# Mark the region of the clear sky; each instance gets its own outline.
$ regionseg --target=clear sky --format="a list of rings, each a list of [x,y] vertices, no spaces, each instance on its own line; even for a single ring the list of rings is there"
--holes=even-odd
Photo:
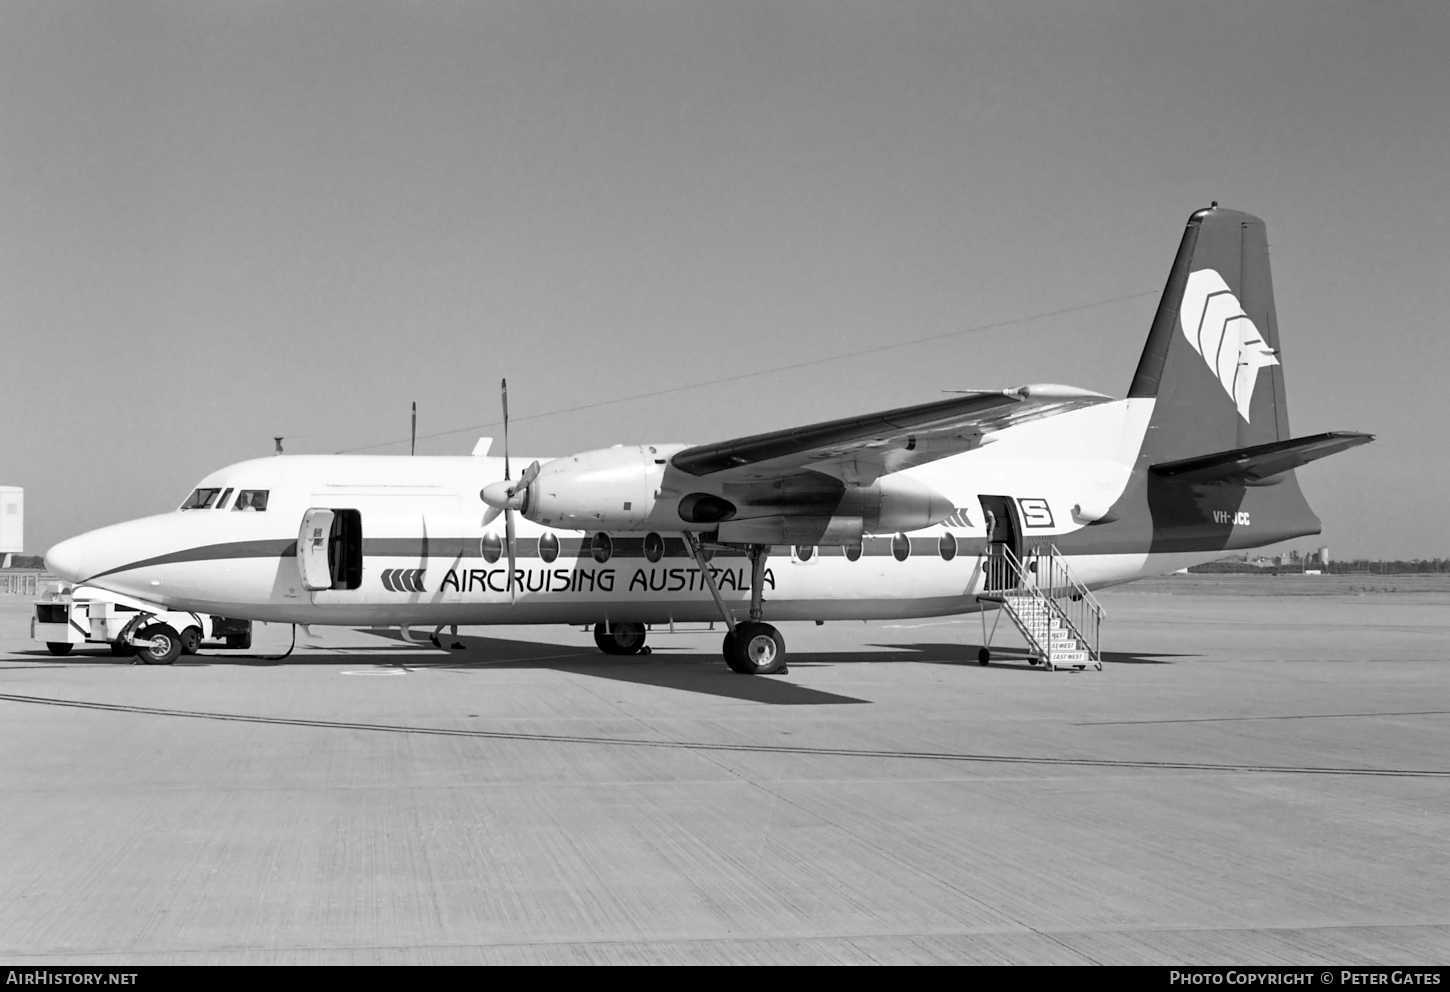
[[[0,483],[25,486],[28,552],[95,526],[173,508],[208,470],[271,451],[273,434],[288,434],[287,451],[407,453],[409,402],[420,405],[420,453],[464,453],[497,421],[499,377],[509,377],[514,452],[558,454],[621,442],[712,440],[940,397],[940,390],[1053,381],[1124,394],[1187,215],[1214,199],[1268,221],[1293,431],[1371,430],[1380,441],[1300,471],[1335,556],[1450,556],[1442,503],[1450,485],[1450,342],[1450,5],[1443,2],[1058,3],[766,2],[93,2],[3,0],[0,4],[0,318],[5,400],[0,439]],[[1108,300],[1113,303],[782,372],[704,383]],[[667,389],[666,395],[556,414],[558,410]]]

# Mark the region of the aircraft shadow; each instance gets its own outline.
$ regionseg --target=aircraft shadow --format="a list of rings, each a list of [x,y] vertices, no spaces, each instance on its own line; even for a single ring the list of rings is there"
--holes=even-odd
[[[396,630],[368,632],[391,643],[330,648],[299,637],[298,646],[309,651],[280,658],[238,652],[234,654],[208,651],[178,659],[177,667],[235,666],[239,667],[328,666],[352,662],[372,668],[425,669],[468,673],[493,668],[548,669],[616,681],[773,705],[833,705],[866,704],[866,700],[802,686],[783,678],[742,676],[730,671],[717,655],[663,645],[647,656],[605,656],[592,646],[576,646],[460,634],[465,650],[444,653],[427,646],[409,646]],[[848,652],[791,652],[788,662],[794,668],[906,662],[976,667],[975,646],[937,642],[862,645],[870,650]],[[10,652],[15,660],[37,660],[42,664],[4,665],[5,669],[85,667],[139,664],[134,658],[113,656],[104,648],[98,651],[78,651],[66,656],[53,656],[41,649]],[[1047,672],[1042,666],[1029,666],[1024,648],[993,646],[991,668],[1001,671]],[[1171,664],[1171,659],[1188,655],[1144,655],[1125,652],[1104,652],[1105,664]]]
[[[833,664],[874,663],[885,661],[911,661],[919,663],[960,664],[976,664],[977,646],[937,642],[883,645],[869,645],[880,649],[881,653],[813,656],[799,652],[791,654],[791,664],[805,664],[813,661]],[[1028,663],[1029,651],[1024,647],[993,645],[991,649],[991,666],[1017,668],[1025,670],[1046,671],[1042,666],[1034,666]],[[1147,654],[1105,651],[1102,655],[1104,664],[1173,664],[1171,659],[1197,656],[1188,654],[1159,653]]]

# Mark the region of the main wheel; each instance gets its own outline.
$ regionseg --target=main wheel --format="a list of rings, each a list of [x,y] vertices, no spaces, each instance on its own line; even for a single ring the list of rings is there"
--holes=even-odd
[[[767,623],[752,621],[737,624],[733,633],[726,636],[724,648],[727,663],[732,670],[742,674],[768,675],[785,671],[785,648],[783,639],[777,629]]]
[[[990,663],[990,652],[988,648],[984,646],[979,649],[977,656],[978,665],[985,666]]]
[[[68,642],[47,642],[46,646],[48,650],[52,655],[61,656],[69,654],[74,646]]]
[[[171,665],[182,652],[182,642],[179,634],[167,624],[154,624],[143,629],[135,638],[138,658],[144,663],[150,665]]]
[[[183,654],[190,655],[196,654],[199,649],[202,638],[201,630],[194,626],[189,626],[180,633]]]
[[[594,638],[598,647],[606,654],[615,655],[633,655],[641,652],[644,647],[646,636],[645,628],[641,624],[623,623],[606,624],[602,622],[596,624],[594,630]]]

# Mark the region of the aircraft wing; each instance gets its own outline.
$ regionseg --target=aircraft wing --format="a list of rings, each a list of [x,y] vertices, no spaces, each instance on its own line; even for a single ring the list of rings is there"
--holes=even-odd
[[[986,434],[1019,424],[1112,400],[1108,396],[1067,386],[1031,385],[1007,390],[965,392],[950,399],[692,447],[675,454],[671,465],[689,475],[715,477],[726,482],[756,482],[778,479],[807,470],[822,473],[851,485],[868,485],[878,477],[978,447]]]

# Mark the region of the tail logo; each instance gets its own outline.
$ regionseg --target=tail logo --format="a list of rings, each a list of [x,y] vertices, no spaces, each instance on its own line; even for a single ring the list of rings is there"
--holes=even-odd
[[[1215,375],[1245,421],[1249,421],[1252,396],[1260,368],[1279,364],[1279,360],[1218,272],[1212,269],[1201,269],[1190,274],[1183,295],[1180,313],[1181,325],[1188,342],[1201,356]]]

